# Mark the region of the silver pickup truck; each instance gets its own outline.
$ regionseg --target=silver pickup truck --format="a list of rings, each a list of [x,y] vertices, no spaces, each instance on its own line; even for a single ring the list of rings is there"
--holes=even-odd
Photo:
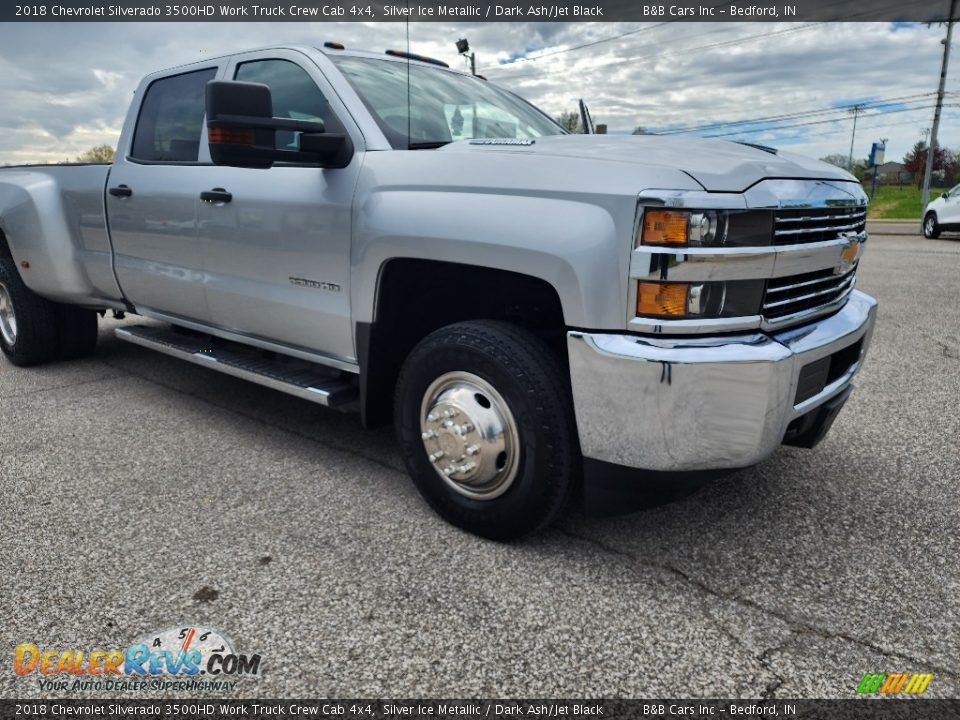
[[[590,513],[624,508],[650,478],[683,478],[758,464],[782,444],[811,447],[823,437],[849,394],[870,342],[877,302],[853,288],[865,233],[866,196],[853,177],[832,166],[766,148],[704,139],[643,136],[569,135],[536,107],[484,80],[450,70],[441,62],[403,52],[363,53],[327,46],[264,48],[150,74],[138,86],[111,166],[30,166],[0,170],[0,346],[12,363],[24,366],[87,355],[95,350],[98,312],[130,313],[151,320],[118,327],[118,338],[328,406],[359,411],[366,426],[394,422],[403,459],[422,496],[448,521],[486,537],[508,540],[544,527],[580,492]]]

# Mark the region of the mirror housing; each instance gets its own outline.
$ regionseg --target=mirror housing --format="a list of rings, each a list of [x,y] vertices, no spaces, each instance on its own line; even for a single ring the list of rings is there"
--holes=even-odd
[[[348,166],[353,154],[353,145],[348,135],[341,133],[327,133],[322,122],[272,117],[272,99],[269,87],[265,84],[234,81],[209,81],[206,87],[206,113],[210,154],[214,165],[266,169],[279,162],[327,168],[340,168]],[[291,131],[299,133],[297,151],[275,148],[276,131]]]

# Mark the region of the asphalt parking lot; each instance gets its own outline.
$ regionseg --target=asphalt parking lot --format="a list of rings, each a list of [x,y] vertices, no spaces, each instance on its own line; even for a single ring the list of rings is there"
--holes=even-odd
[[[150,631],[193,622],[223,631],[242,649],[263,654],[263,677],[237,684],[236,697],[613,697],[850,697],[864,672],[933,671],[929,697],[960,697],[960,240],[883,235],[870,238],[857,285],[881,300],[872,351],[853,395],[827,439],[813,451],[782,447],[768,462],[711,484],[690,497],[630,516],[600,520],[571,515],[557,528],[515,545],[494,544],[460,532],[435,517],[409,483],[394,447],[392,429],[364,432],[357,419],[117,341],[111,336],[116,321],[102,321],[99,352],[93,359],[23,371],[0,360],[0,622],[0,696],[43,696],[35,675],[20,679],[12,673],[12,648],[25,641],[57,649],[119,647]]]

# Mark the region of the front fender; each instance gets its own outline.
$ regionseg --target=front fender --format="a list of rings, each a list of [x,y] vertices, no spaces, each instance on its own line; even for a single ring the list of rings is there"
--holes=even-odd
[[[374,300],[381,268],[391,259],[404,258],[436,260],[510,271],[542,279],[557,291],[567,326],[597,328],[610,327],[624,316],[623,304],[627,296],[624,266],[629,254],[629,239],[632,228],[615,215],[632,218],[634,209],[624,202],[623,214],[613,212],[607,207],[566,198],[425,189],[391,189],[371,193],[357,209],[352,259],[353,272],[352,297],[355,322],[371,322],[375,315]]]

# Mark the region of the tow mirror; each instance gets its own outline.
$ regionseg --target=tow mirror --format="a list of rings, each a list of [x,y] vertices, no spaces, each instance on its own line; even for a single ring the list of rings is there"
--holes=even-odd
[[[312,165],[327,168],[342,168],[349,164],[353,154],[353,147],[348,135],[340,133],[326,133],[324,123],[273,117],[271,92],[266,84],[234,81],[209,81],[206,87],[206,110],[209,147],[212,161],[216,165],[252,168],[268,168],[277,162]],[[276,131],[295,132],[297,149],[276,149]]]

